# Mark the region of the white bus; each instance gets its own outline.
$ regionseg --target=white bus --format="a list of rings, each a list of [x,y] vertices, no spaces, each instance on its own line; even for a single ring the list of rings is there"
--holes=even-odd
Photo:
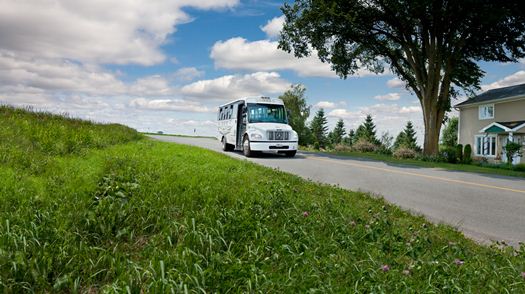
[[[282,153],[289,157],[295,156],[298,145],[298,135],[288,124],[287,113],[285,109],[283,101],[280,99],[265,97],[250,98],[252,97],[234,101],[220,106],[218,110],[218,126],[219,134],[218,138],[221,142],[224,151],[240,150],[248,157],[253,156],[257,152],[267,152]]]

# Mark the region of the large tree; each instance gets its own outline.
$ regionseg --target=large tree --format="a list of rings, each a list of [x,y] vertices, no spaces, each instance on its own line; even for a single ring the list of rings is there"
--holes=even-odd
[[[306,125],[306,121],[310,114],[310,109],[311,107],[307,104],[305,94],[306,89],[303,85],[299,84],[294,85],[278,98],[282,99],[289,114],[288,120],[291,127],[298,133],[300,145],[306,145],[310,143],[311,133],[309,129]]]
[[[523,0],[494,1],[490,0],[422,0],[418,1],[400,0],[295,0],[294,4],[284,4],[282,10],[286,18],[279,44],[279,48],[303,58],[314,52],[324,62],[330,63],[337,74],[344,78],[364,68],[376,73],[382,73],[386,65],[396,74],[417,97],[422,107],[425,127],[424,154],[437,154],[441,125],[451,107],[451,98],[455,97],[463,90],[470,94],[479,87],[480,78],[485,74],[476,61],[514,62],[525,56],[525,5]]]

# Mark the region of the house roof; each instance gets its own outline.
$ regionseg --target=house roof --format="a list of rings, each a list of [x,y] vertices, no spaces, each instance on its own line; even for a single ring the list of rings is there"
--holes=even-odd
[[[521,96],[525,97],[525,84],[521,84],[519,85],[512,86],[501,88],[493,89],[485,92],[479,95],[472,97],[467,100],[454,106],[456,107],[485,102],[501,100],[507,98]]]
[[[498,122],[498,124],[502,125],[510,129],[513,129],[518,126],[525,124],[525,120],[520,121],[504,122]]]
[[[515,132],[524,127],[525,127],[525,121],[513,121],[511,122],[494,122],[485,127],[478,132],[483,133],[492,133],[511,132]]]

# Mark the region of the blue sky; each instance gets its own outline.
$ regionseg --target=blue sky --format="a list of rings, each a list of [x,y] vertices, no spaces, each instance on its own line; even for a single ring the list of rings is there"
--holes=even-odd
[[[114,0],[95,2],[68,0],[35,0],[31,1],[7,1],[0,13],[0,102],[18,105],[31,105],[38,109],[68,113],[72,115],[97,121],[123,123],[143,131],[159,131],[186,134],[215,135],[215,109],[217,105],[247,95],[263,95],[278,96],[293,84],[302,83],[307,89],[306,93],[313,112],[324,107],[332,127],[339,118],[344,119],[348,128],[356,128],[368,113],[373,114],[379,133],[387,131],[395,136],[409,119],[413,121],[420,136],[423,131],[421,113],[417,99],[404,89],[403,83],[388,73],[378,76],[362,71],[360,76],[341,80],[314,56],[306,59],[297,59],[275,48],[281,22],[280,1],[203,0],[199,1],[138,0],[131,3]],[[525,83],[525,63],[512,64],[480,63],[487,73],[482,82],[483,90],[516,84]]]

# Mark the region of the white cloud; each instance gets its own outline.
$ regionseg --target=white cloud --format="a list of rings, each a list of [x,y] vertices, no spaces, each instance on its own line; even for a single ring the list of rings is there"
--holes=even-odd
[[[378,100],[382,100],[395,101],[400,99],[400,94],[398,93],[387,93],[389,94],[381,95],[374,96],[374,99]]]
[[[332,102],[326,101],[320,101],[314,105],[314,107],[326,109],[331,109],[336,107],[336,104]]]
[[[190,21],[191,17],[182,10],[183,7],[192,7],[202,9],[213,9],[230,8],[237,4],[238,0],[175,1],[163,0],[151,1],[147,0],[125,1],[112,0],[102,1],[56,0],[36,0],[18,1],[0,0],[0,48],[37,57],[74,59],[83,62],[121,64],[133,63],[145,65],[157,64],[166,58],[159,48],[176,29],[176,25]]]
[[[267,40],[263,40],[252,42],[248,42],[245,38],[237,37],[224,41],[218,41],[213,45],[210,56],[214,61],[216,67],[221,68],[241,70],[260,71],[291,70],[296,72],[301,76],[307,76],[328,77],[337,78],[337,76],[331,69],[329,64],[322,63],[317,57],[313,55],[305,58],[296,58],[291,54],[289,54],[277,48],[278,43]]]
[[[419,106],[404,106],[399,109],[399,113],[417,113],[422,112],[422,108]]]
[[[150,100],[143,98],[137,98],[130,101],[129,105],[136,108],[151,110],[166,110],[170,111],[191,112],[210,112],[210,109],[197,102],[192,101],[188,101],[180,99],[156,99]]]
[[[159,75],[152,75],[154,76],[149,76],[138,79],[135,83],[130,86],[129,94],[134,95],[162,96],[166,95],[170,95],[174,94],[174,90],[169,84],[167,80]]]
[[[333,117],[349,119],[352,118],[357,118],[361,115],[360,114],[359,112],[352,112],[346,109],[339,108],[333,110],[328,113],[328,116]]]
[[[30,88],[40,89],[49,93],[58,92],[78,92],[103,95],[104,94],[120,94],[125,92],[126,88],[125,84],[115,77],[113,73],[104,70],[97,66],[85,65],[57,59],[32,58],[19,56],[13,53],[9,53],[4,51],[0,51],[0,87],[13,86],[15,85]]]
[[[182,87],[181,92],[186,95],[193,97],[221,100],[232,100],[241,97],[282,93],[290,87],[290,83],[282,79],[278,73],[274,72],[257,72],[252,74],[240,75],[229,75],[210,80],[201,80]]]
[[[387,81],[387,86],[390,88],[400,88],[405,87],[405,82],[397,78],[394,78]]]
[[[504,77],[504,78],[490,84],[484,85],[481,86],[481,87],[483,91],[487,91],[492,89],[505,87],[510,86],[517,85],[525,83],[525,71],[519,71],[511,75]]]
[[[185,67],[177,70],[173,75],[174,79],[187,82],[203,76],[204,72],[197,69],[198,68],[192,67]]]
[[[218,41],[213,45],[210,56],[214,61],[215,66],[219,68],[255,71],[267,71],[290,70],[296,72],[299,76],[308,77],[318,77],[339,78],[328,63],[324,63],[320,61],[315,50],[310,56],[302,58],[297,58],[293,55],[278,49],[278,41],[262,40],[250,42],[241,37],[237,37],[224,41]],[[361,68],[355,75],[361,77],[375,74]]]
[[[283,14],[283,16],[273,18],[273,19],[269,20],[265,26],[261,27],[261,30],[266,33],[267,37],[271,39],[275,39],[278,38],[283,27],[285,21],[285,17]]]

